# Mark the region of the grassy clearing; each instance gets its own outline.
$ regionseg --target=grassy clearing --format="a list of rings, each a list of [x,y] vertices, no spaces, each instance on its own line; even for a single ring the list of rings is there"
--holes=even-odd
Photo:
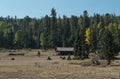
[[[88,62],[91,60],[64,60],[60,59],[60,57],[56,55],[54,50],[45,51],[41,50],[39,50],[41,52],[41,56],[39,58],[37,55],[38,50],[23,50],[19,50],[19,52],[23,52],[27,55],[24,56],[8,56],[8,51],[4,52],[1,52],[0,55],[1,60],[0,61],[0,79],[103,79],[112,79],[110,78],[120,79],[120,66],[109,66],[105,67],[99,66],[81,66],[81,63],[84,62]],[[120,60],[116,60],[111,64],[115,65],[120,63]],[[49,56],[53,59],[51,61],[47,60],[48,55]],[[10,60],[13,57],[16,59],[14,61]],[[35,67],[35,63],[37,63],[37,64]]]

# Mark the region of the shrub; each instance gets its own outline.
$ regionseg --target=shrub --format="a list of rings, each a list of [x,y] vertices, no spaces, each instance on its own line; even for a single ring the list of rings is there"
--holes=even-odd
[[[69,54],[67,60],[71,60],[71,58]]]
[[[52,60],[52,59],[49,55],[47,59],[48,60]]]
[[[89,53],[89,58],[91,59],[95,57],[97,55],[94,53]]]
[[[15,52],[15,49],[12,51]]]
[[[81,60],[81,58],[79,57],[74,57],[71,59],[76,60]]]
[[[8,52],[12,52],[10,49]]]
[[[15,60],[15,58],[11,58],[11,60]]]
[[[92,64],[96,65],[100,65],[100,64],[99,60],[95,57],[96,58],[92,58],[92,61],[91,59]]]
[[[66,58],[67,57],[62,57],[60,56],[61,59],[65,60]]]
[[[41,54],[40,51],[38,51],[37,55],[39,58]]]
[[[91,53],[89,54],[89,58],[90,58],[93,65],[99,65],[100,63],[98,57],[95,53]]]
[[[62,57],[63,60],[67,59],[65,58],[67,57]]]

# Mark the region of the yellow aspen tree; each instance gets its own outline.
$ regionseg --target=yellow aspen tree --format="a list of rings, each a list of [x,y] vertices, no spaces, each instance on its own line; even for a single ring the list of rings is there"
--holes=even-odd
[[[87,28],[85,34],[86,39],[85,40],[86,44],[90,45],[90,28]]]
[[[102,22],[99,22],[98,25],[98,29],[102,28]]]

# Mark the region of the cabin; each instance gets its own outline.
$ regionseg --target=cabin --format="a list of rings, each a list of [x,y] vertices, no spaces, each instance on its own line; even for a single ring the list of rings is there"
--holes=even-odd
[[[74,47],[58,47],[57,46],[56,51],[58,54],[59,55],[73,55],[74,51]]]

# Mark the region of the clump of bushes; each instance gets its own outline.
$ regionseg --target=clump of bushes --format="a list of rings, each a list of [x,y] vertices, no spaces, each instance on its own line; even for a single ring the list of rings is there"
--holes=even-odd
[[[52,60],[52,59],[49,55],[47,59],[48,60]]]
[[[91,58],[91,63],[94,65],[100,65],[100,64],[98,56],[94,53],[90,53],[89,56],[90,60]]]

